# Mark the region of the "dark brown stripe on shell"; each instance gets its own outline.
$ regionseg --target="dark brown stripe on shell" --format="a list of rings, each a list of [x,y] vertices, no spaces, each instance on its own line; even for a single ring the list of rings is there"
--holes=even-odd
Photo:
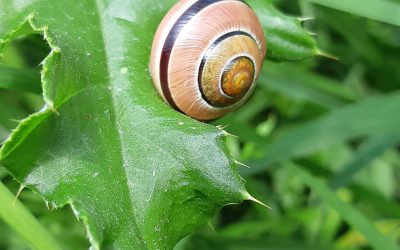
[[[171,92],[169,88],[168,75],[169,64],[171,53],[182,27],[184,27],[195,15],[208,6],[215,3],[225,1],[227,0],[199,0],[190,7],[181,15],[177,21],[173,26],[170,32],[167,37],[163,47],[160,62],[160,84],[165,98],[169,104],[179,111],[182,112],[180,108],[176,104],[172,97]],[[242,0],[238,0],[236,1],[243,2]]]

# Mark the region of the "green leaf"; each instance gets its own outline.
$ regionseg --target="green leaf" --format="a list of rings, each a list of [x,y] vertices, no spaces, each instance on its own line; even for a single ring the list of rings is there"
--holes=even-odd
[[[395,25],[400,26],[400,4],[386,0],[354,0],[350,1],[346,0],[337,0],[333,1],[329,0],[308,0],[308,1],[324,6],[347,12],[365,17],[371,19]]]
[[[346,203],[339,199],[335,193],[331,191],[327,185],[323,181],[316,178],[311,175],[300,167],[296,165],[291,163],[291,167],[295,170],[298,176],[306,185],[310,187],[312,191],[316,193],[322,200],[328,204],[338,212],[343,219],[364,236],[367,241],[376,249],[398,250],[399,249],[393,241],[387,237],[383,236],[367,218],[357,210],[353,208],[350,204]]]
[[[294,63],[276,63],[266,62],[263,68],[262,74],[260,74],[259,83],[260,87],[268,91],[272,91],[288,97],[292,99],[305,100],[319,105],[328,109],[332,109],[343,106],[347,102],[351,100],[355,100],[359,97],[346,86],[337,81],[332,80],[313,73],[306,73]],[[287,74],[288,69],[290,69],[290,74]]]
[[[35,218],[17,199],[4,185],[1,181],[0,184],[0,215],[9,225],[29,242],[36,249],[61,249],[58,245],[45,229],[39,224]]]
[[[400,92],[395,92],[384,96],[370,97],[356,104],[346,106],[335,110],[328,114],[309,122],[284,130],[277,134],[273,141],[264,146],[263,151],[266,152],[261,158],[248,163],[251,168],[241,171],[246,175],[258,172],[262,170],[267,166],[275,162],[291,158],[305,156],[319,151],[328,147],[333,144],[362,136],[378,134],[383,131],[388,134],[397,134],[400,126],[400,121],[394,114],[400,113]]]
[[[264,249],[285,250],[289,250],[293,249],[300,250],[317,250],[324,249],[328,250],[332,248],[326,245],[322,246],[318,246],[312,245],[308,243],[302,242],[292,239],[287,239],[267,237],[266,236],[257,238],[253,237],[243,237],[245,236],[237,237],[214,237],[203,235],[196,235],[190,239],[191,240],[179,249],[180,250],[217,249],[220,250],[260,250]]]
[[[28,112],[21,107],[18,102],[14,100],[9,96],[4,93],[0,93],[0,124],[9,131],[17,126],[18,122],[16,121],[25,118],[28,114]]]
[[[391,134],[385,135],[375,135],[364,144],[360,148],[350,161],[345,164],[340,171],[333,176],[330,181],[330,186],[335,189],[339,188],[347,184],[348,181],[359,171],[364,167],[368,166],[370,162],[383,153],[387,149],[392,147],[400,142],[400,136]]]
[[[9,89],[25,92],[30,92],[34,93],[39,94],[41,93],[40,82],[40,75],[37,70],[29,69],[21,69],[9,67],[4,66],[0,65],[0,88],[4,88]]]
[[[19,3],[0,0],[0,35],[11,37],[8,33],[27,19],[34,29],[43,33],[52,50],[44,62],[42,73],[43,93],[46,106],[39,112],[24,120],[6,142],[0,152],[1,162],[19,182],[39,193],[55,207],[70,204],[87,226],[90,240],[94,248],[141,249],[171,249],[181,238],[208,223],[221,206],[251,198],[246,191],[243,183],[236,171],[236,163],[230,156],[225,144],[226,137],[224,132],[212,126],[195,121],[175,111],[164,103],[153,88],[148,69],[151,45],[154,33],[163,16],[175,1],[142,0],[86,1],[77,2],[66,0],[58,1],[42,0]]]
[[[318,49],[316,42],[309,31],[305,30],[301,25],[301,19],[299,18],[287,16],[278,11],[271,3],[268,3],[263,0],[248,0],[247,2],[256,12],[262,24],[267,41],[267,59],[279,61],[286,61],[284,60],[294,61],[309,58],[316,55],[320,55],[321,53]]]
[[[25,7],[22,3],[20,7],[17,3],[14,7],[11,3],[4,4],[5,0],[2,1],[0,16],[1,23],[0,28],[0,60],[4,55],[4,48],[14,39],[22,35],[30,34],[34,32],[32,28],[27,21],[27,11],[29,11],[29,8],[26,8],[32,3],[27,3]],[[18,12],[14,11],[18,8]]]

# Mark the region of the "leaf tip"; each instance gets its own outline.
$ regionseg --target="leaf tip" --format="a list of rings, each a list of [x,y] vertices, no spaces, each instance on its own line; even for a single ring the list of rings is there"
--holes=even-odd
[[[315,37],[318,35],[314,32],[306,30],[308,31],[306,31],[308,35],[309,34],[311,36]],[[318,52],[318,51],[317,50],[317,52]]]
[[[255,198],[250,194],[247,192],[243,194],[245,195],[244,196],[245,200],[253,201],[254,202],[269,209],[273,209],[259,200]]]
[[[315,18],[313,17],[298,17],[298,19],[297,17],[298,21],[303,22],[315,20]]]
[[[217,125],[216,128],[220,130],[224,130],[230,125],[228,124],[224,125]]]
[[[239,161],[235,160],[235,162],[237,165],[245,167],[250,169],[251,167]]]
[[[239,139],[239,137],[230,133],[225,130],[220,130],[222,131],[224,136],[229,137],[231,137]]]
[[[18,198],[25,187],[25,186],[21,184],[19,189],[14,200],[12,205],[14,206],[18,199]]]
[[[317,55],[331,59],[336,61],[340,61],[340,58],[327,52],[325,52],[321,50],[317,49],[319,50],[316,51]]]
[[[218,236],[218,234],[214,226],[210,220],[207,225],[208,228],[210,229],[214,236]]]

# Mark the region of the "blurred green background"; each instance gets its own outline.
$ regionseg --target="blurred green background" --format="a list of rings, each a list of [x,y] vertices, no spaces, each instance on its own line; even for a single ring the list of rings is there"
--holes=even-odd
[[[395,248],[400,242],[400,72],[400,27],[313,4],[307,1],[278,0],[273,1],[281,11],[294,16],[315,18],[303,23],[306,28],[314,33],[320,49],[340,59],[317,57],[299,62],[276,62],[266,61],[257,89],[249,102],[236,112],[213,123],[226,126],[226,130],[237,137],[230,137],[228,143],[234,157],[251,167],[239,169],[251,194],[270,206],[270,210],[250,202],[225,207],[214,219],[213,224],[182,240],[176,249],[382,249]],[[39,110],[43,105],[39,78],[40,62],[49,54],[49,47],[39,34],[15,40],[0,62],[0,82],[4,83],[0,89],[0,141],[5,140],[18,121]],[[48,207],[39,196],[25,189],[18,197],[66,249],[87,249],[89,245],[83,224],[77,221],[69,207],[49,212]],[[28,245],[0,219],[0,249],[29,249]],[[20,186],[0,167],[0,180],[16,194]],[[348,11],[369,17],[370,5],[350,7]],[[389,17],[395,23],[400,23],[398,16]],[[386,1],[399,4],[397,0]]]

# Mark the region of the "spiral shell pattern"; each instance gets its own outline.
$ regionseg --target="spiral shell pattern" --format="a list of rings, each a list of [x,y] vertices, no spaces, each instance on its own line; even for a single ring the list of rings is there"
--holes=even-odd
[[[249,96],[254,88],[254,83],[260,71],[266,51],[266,43],[260,22],[252,9],[242,1],[238,0],[181,0],[170,10],[161,23],[156,33],[153,43],[150,66],[151,73],[155,87],[165,101],[177,110],[199,120],[210,120],[220,117],[241,105]]]

